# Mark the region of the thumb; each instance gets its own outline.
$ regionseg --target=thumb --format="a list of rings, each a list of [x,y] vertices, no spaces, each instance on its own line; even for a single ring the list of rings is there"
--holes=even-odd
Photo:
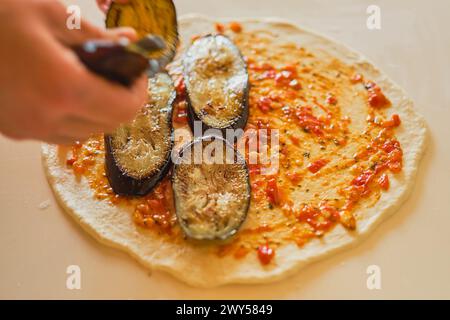
[[[100,9],[105,13],[107,12],[112,2],[116,2],[120,4],[125,4],[129,2],[129,0],[97,0],[97,3]]]
[[[46,21],[54,35],[59,41],[61,43],[66,46],[72,46],[83,43],[88,40],[97,39],[106,39],[117,40],[121,37],[126,37],[133,41],[137,38],[136,32],[132,28],[126,27],[107,30],[97,27],[87,21],[76,16],[77,13],[68,13],[65,7],[60,3],[56,3],[50,10],[46,10],[44,14],[46,15]],[[78,18],[79,25],[69,26],[68,19],[74,19],[75,23]]]

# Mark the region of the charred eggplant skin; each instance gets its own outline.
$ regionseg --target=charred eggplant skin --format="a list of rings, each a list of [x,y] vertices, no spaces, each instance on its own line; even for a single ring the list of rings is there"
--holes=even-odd
[[[175,88],[172,81],[171,84],[171,91],[167,106],[169,108],[169,112],[167,112],[167,121],[170,127],[170,135],[166,138],[170,140],[170,152],[167,153],[164,163],[155,174],[141,179],[137,179],[128,175],[121,170],[114,155],[112,139],[112,135],[104,135],[105,153],[105,172],[110,185],[115,193],[119,195],[132,196],[143,196],[149,193],[167,174],[172,164],[171,159],[173,144],[173,131],[172,122],[173,108],[176,96]]]
[[[194,233],[180,215],[180,212],[183,208],[177,200],[179,196],[178,191],[177,184],[179,165],[176,161],[173,165],[172,174],[171,178],[175,210],[177,215],[178,221],[183,231],[188,238],[195,240],[204,240],[211,241],[218,240],[220,241],[228,239],[236,234],[244,222],[246,220],[251,201],[251,188],[248,168],[244,157],[235,149],[233,145],[226,140],[218,136],[213,135],[211,136],[204,136],[196,138],[182,147],[178,153],[178,157],[182,157],[185,153],[193,150],[195,144],[202,143],[206,140],[207,141],[217,139],[223,142],[226,147],[234,149],[235,153],[235,161],[242,164],[245,171],[245,186],[247,197],[243,211],[243,213],[239,218],[234,227],[230,230],[228,232],[214,235],[203,235]],[[192,187],[195,187],[195,182]]]
[[[111,137],[110,135],[104,135],[105,151],[105,163],[108,181],[114,192],[119,195],[128,196],[144,196],[150,192],[165,176],[168,172],[171,166],[171,159],[170,154],[161,168],[156,175],[151,176],[144,179],[136,179],[127,175],[121,171],[115,160],[112,148]]]
[[[197,41],[208,38],[216,38],[220,37],[229,42],[229,45],[234,47],[234,50],[238,52],[238,56],[237,58],[242,60],[246,80],[245,83],[241,103],[241,112],[229,126],[223,127],[218,127],[205,123],[197,113],[194,108],[191,96],[194,93],[190,91],[190,76],[185,67],[183,71],[183,77],[187,93],[186,98],[188,109],[188,122],[193,134],[194,132],[194,126],[195,122],[200,121],[202,124],[202,135],[209,129],[219,129],[224,137],[227,129],[242,129],[246,126],[249,114],[249,105],[248,107],[249,99],[250,83],[246,64],[241,52],[229,38],[223,35],[217,34],[210,34],[195,40]]]

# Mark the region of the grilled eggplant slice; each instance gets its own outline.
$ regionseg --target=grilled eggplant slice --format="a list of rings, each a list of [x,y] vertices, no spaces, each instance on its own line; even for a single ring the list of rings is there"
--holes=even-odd
[[[165,73],[158,73],[154,78],[150,78],[148,86],[149,95],[148,102],[131,123],[121,125],[112,135],[105,135],[105,154],[106,174],[112,188],[116,194],[141,196],[147,194],[166,174],[170,166],[171,151],[173,146],[171,121],[173,105],[176,95],[173,83],[169,75]]]
[[[131,0],[125,4],[120,4],[116,2],[112,3],[107,13],[106,22],[106,27],[109,28],[124,26],[129,26],[134,28],[141,39],[149,34],[161,37],[166,42],[166,47],[160,51],[153,52],[149,52],[148,58],[158,60],[160,65],[164,66],[173,59],[176,53],[176,49],[178,45],[178,35],[176,10],[172,0]]]
[[[179,158],[174,163],[172,178],[172,184],[174,195],[177,218],[186,235],[191,238],[199,240],[223,240],[235,234],[246,218],[250,202],[250,189],[248,171],[245,160],[232,145],[221,137],[205,136],[196,139],[181,149]]]
[[[192,129],[195,121],[201,121],[204,130],[212,128],[224,130],[228,128],[236,129],[245,127],[248,116],[248,105],[249,79],[246,64],[239,50],[230,39],[222,35],[209,35],[196,40],[186,52],[183,61],[185,85],[188,93],[189,117],[189,122]]]

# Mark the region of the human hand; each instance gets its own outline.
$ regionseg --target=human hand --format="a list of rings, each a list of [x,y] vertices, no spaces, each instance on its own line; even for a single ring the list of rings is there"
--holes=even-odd
[[[110,30],[101,30],[83,20],[80,30],[69,30],[66,26],[67,13],[65,7],[57,1],[51,0],[30,1],[2,0],[0,4],[0,42],[2,46],[0,53],[0,132],[12,138],[21,139],[37,139],[52,143],[66,144],[87,138],[93,132],[111,132],[121,123],[131,120],[145,102],[147,81],[145,75],[129,88],[110,82],[88,71],[69,47],[80,44],[89,39],[116,39],[125,36],[133,40],[137,37],[133,29],[125,28]]]
[[[96,0],[99,7],[102,11],[106,13],[110,6],[112,2],[116,2],[119,3],[124,4],[129,2],[129,0]]]

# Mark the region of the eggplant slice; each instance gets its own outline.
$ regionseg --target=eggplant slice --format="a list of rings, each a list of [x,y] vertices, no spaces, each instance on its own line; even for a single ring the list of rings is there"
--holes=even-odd
[[[106,20],[106,27],[111,28],[124,26],[128,26],[135,29],[140,39],[150,34],[161,37],[165,41],[166,45],[164,50],[153,52],[149,52],[148,58],[157,60],[163,67],[172,60],[175,55],[179,40],[178,39],[177,19],[176,10],[172,0],[131,0],[125,4],[120,4],[116,2],[112,3],[107,13]]]
[[[181,149],[179,158],[174,163],[172,178],[172,184],[175,202],[175,207],[178,220],[184,232],[188,237],[199,240],[223,240],[235,234],[245,220],[250,203],[250,189],[248,171],[245,160],[232,145],[221,137],[205,136],[196,139]]]
[[[194,121],[201,121],[204,131],[211,128],[224,130],[229,128],[234,129],[240,129],[245,127],[248,116],[249,79],[246,64],[239,50],[230,39],[222,35],[208,35],[196,40],[185,53],[183,61],[184,73],[184,79],[188,97],[189,123],[194,132]]]
[[[112,135],[105,135],[105,153],[106,175],[113,190],[116,194],[141,196],[147,194],[166,174],[170,166],[171,151],[173,146],[172,135],[172,125],[171,121],[173,106],[176,95],[174,85],[169,75],[165,73],[159,73],[153,78],[149,78],[148,89],[149,94],[148,102],[137,115],[131,123],[121,125]]]

